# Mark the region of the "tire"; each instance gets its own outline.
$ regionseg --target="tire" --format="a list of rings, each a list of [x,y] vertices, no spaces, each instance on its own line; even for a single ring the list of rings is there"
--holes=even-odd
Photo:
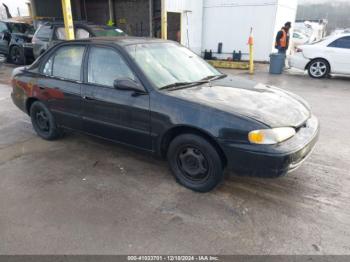
[[[330,66],[328,62],[324,59],[315,59],[311,61],[308,66],[308,73],[310,77],[320,79],[325,77],[329,75],[330,71]]]
[[[196,192],[207,192],[213,189],[222,181],[224,172],[224,166],[219,154],[215,148],[207,140],[200,136],[191,134],[184,134],[176,137],[171,143],[167,153],[167,157],[170,168],[178,183]]]
[[[42,102],[38,101],[36,101],[31,105],[30,110],[30,115],[32,124],[35,131],[40,137],[46,140],[54,140],[62,136],[63,134],[62,130],[59,129],[54,118],[52,114],[48,109]]]
[[[25,59],[24,55],[23,48],[15,45],[10,48],[9,59],[11,60],[9,61],[17,65],[23,65],[25,63]]]

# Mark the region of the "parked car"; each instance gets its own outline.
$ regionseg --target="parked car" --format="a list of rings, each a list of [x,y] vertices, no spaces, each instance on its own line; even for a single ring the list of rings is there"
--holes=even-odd
[[[179,183],[193,190],[203,192],[211,190],[222,180],[225,168],[232,169],[243,175],[266,177],[275,177],[283,175],[297,168],[310,154],[318,138],[319,124],[306,102],[298,96],[275,87],[265,85],[222,74],[188,49],[174,42],[156,39],[129,37],[117,37],[113,38],[94,38],[83,40],[67,41],[54,46],[30,66],[15,69],[12,78],[13,91],[12,96],[13,102],[23,111],[30,115],[33,126],[38,135],[44,139],[51,140],[60,138],[64,129],[71,129],[107,139],[152,153],[167,159],[173,174]]]
[[[313,44],[299,46],[299,47],[296,51],[296,53],[289,58],[290,66],[299,69],[303,70],[307,70],[310,76],[314,78],[321,78],[325,77],[330,74],[350,74],[350,34],[345,34],[341,35],[333,35],[326,38],[318,42],[312,43]]]
[[[32,25],[23,22],[19,22],[14,20],[2,20],[0,23],[0,53],[6,56],[9,61],[19,65],[23,65],[26,61],[26,57],[32,57],[32,50],[31,41],[34,33],[34,29]]]
[[[309,37],[302,33],[297,31],[295,31],[294,30],[292,40],[294,48],[295,47],[299,47],[297,46],[303,45],[309,42]]]
[[[34,57],[37,58],[42,54],[50,47],[54,45],[63,41],[67,40],[64,26],[63,22],[48,22],[41,25],[37,30],[32,40]],[[112,26],[102,25],[98,25],[90,23],[74,22],[75,32],[75,39],[82,39],[99,36],[122,36],[126,35],[122,30]]]

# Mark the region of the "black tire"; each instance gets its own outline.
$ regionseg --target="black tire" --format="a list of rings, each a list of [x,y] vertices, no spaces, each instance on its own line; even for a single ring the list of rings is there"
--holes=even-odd
[[[328,76],[330,72],[330,66],[327,60],[319,58],[320,59],[315,59],[310,62],[308,66],[308,72],[309,76],[313,78],[320,79]]]
[[[58,127],[54,118],[52,114],[48,109],[43,103],[39,101],[36,101],[31,105],[30,110],[30,115],[32,124],[34,129],[38,135],[42,138],[46,140],[54,140],[62,136],[63,134],[62,130]]]
[[[10,49],[9,57],[10,61],[11,62],[17,65],[21,65],[25,64],[25,60],[23,48],[20,47],[15,45],[16,46],[12,46]]]
[[[202,137],[194,134],[184,134],[176,137],[171,143],[167,153],[167,157],[170,168],[178,183],[196,192],[207,192],[211,190],[215,187],[222,181],[224,172],[224,166],[219,154],[212,144]]]

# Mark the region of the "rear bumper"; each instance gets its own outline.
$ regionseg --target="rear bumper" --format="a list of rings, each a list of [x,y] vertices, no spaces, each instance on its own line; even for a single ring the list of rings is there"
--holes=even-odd
[[[310,61],[309,59],[305,58],[301,52],[299,53],[295,53],[294,55],[290,56],[288,60],[291,67],[296,68],[301,70],[305,70],[307,65]]]
[[[220,142],[220,144],[228,160],[228,168],[234,170],[240,175],[244,175],[262,177],[277,177],[297,169],[307,158],[311,154],[318,139],[319,133],[319,124],[316,117],[312,116],[297,132],[295,136],[284,142],[274,145],[233,144]]]

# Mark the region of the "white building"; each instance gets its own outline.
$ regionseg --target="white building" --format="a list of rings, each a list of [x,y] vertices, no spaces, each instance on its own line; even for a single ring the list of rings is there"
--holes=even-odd
[[[255,44],[255,60],[260,61],[268,61],[270,53],[274,51],[275,35],[287,21],[295,22],[297,6],[297,0],[165,0],[165,4],[167,12],[176,12],[181,14],[181,43],[189,47],[194,51],[198,53],[203,53],[205,49],[217,52],[219,42],[223,44],[222,50],[223,54],[219,55],[214,53],[215,56],[225,59],[230,56],[234,50],[241,50],[243,54],[248,53],[248,47],[247,42],[251,27],[253,27],[254,40]],[[244,60],[248,56],[243,56]]]

